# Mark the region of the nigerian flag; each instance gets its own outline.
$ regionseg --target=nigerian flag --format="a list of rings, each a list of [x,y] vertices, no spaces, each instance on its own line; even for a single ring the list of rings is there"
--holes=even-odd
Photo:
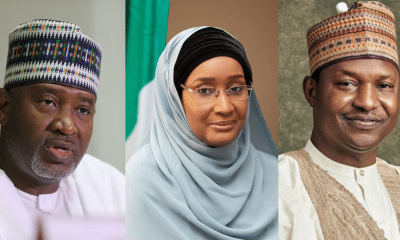
[[[130,156],[127,151],[132,148],[127,146],[137,143],[127,143],[131,141],[137,141],[137,139],[129,139],[133,132],[138,118],[139,106],[138,99],[140,94],[142,98],[149,98],[149,93],[143,93],[145,86],[154,78],[156,66],[159,57],[166,45],[168,18],[169,0],[126,0],[126,108],[125,123],[127,144],[126,149],[126,155]]]

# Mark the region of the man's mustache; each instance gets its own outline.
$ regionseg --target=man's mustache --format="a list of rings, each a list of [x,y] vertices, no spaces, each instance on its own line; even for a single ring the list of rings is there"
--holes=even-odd
[[[46,146],[56,146],[64,148],[71,151],[75,157],[76,155],[77,157],[77,152],[76,145],[75,141],[70,138],[70,136],[55,136],[57,137],[46,138],[41,146],[43,147]]]
[[[371,121],[377,122],[381,122],[386,121],[387,117],[386,115],[383,115],[379,113],[369,112],[355,111],[351,111],[353,112],[342,112],[340,115],[341,118],[351,120],[356,120],[368,122],[367,121],[373,122]]]

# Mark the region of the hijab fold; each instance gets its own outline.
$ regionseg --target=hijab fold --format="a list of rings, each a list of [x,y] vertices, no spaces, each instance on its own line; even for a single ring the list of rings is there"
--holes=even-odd
[[[170,41],[158,61],[154,82],[155,90],[155,117],[148,137],[144,139],[139,150],[127,163],[127,239],[277,239],[278,187],[277,162],[277,150],[259,107],[255,94],[250,97],[246,123],[242,131],[232,143],[222,147],[211,147],[200,141],[190,130],[174,81],[174,68],[180,49],[187,38],[204,27],[199,27],[183,31]]]

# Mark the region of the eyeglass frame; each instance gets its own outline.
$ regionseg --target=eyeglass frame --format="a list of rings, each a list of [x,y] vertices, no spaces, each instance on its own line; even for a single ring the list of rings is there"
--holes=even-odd
[[[252,90],[254,90],[254,87],[251,85],[239,85],[235,87],[242,86],[246,86],[247,88],[248,93],[248,97],[241,99],[236,100],[237,101],[239,101],[247,99],[250,97]],[[186,90],[190,92],[193,92],[198,93],[198,90],[202,89],[200,88],[192,89],[183,84],[180,84],[181,87]],[[224,90],[229,98],[230,94],[228,92],[232,87],[228,89],[222,90],[218,90],[212,87],[209,88],[215,89],[215,98],[217,98],[219,93]],[[234,102],[235,100],[232,99]]]

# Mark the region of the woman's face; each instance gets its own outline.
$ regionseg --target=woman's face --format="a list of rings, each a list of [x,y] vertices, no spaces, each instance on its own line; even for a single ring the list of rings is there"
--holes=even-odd
[[[229,144],[235,139],[242,129],[245,123],[248,106],[248,99],[232,101],[225,91],[222,91],[210,102],[205,103],[196,98],[195,93],[183,89],[182,96],[182,103],[190,127],[193,133],[203,142],[211,146],[219,147]],[[200,88],[211,87],[217,90],[226,90],[232,87],[242,85],[246,85],[243,69],[240,63],[236,60],[230,57],[220,56],[208,60],[202,63],[195,68],[188,77],[185,83],[187,87],[194,90]]]

